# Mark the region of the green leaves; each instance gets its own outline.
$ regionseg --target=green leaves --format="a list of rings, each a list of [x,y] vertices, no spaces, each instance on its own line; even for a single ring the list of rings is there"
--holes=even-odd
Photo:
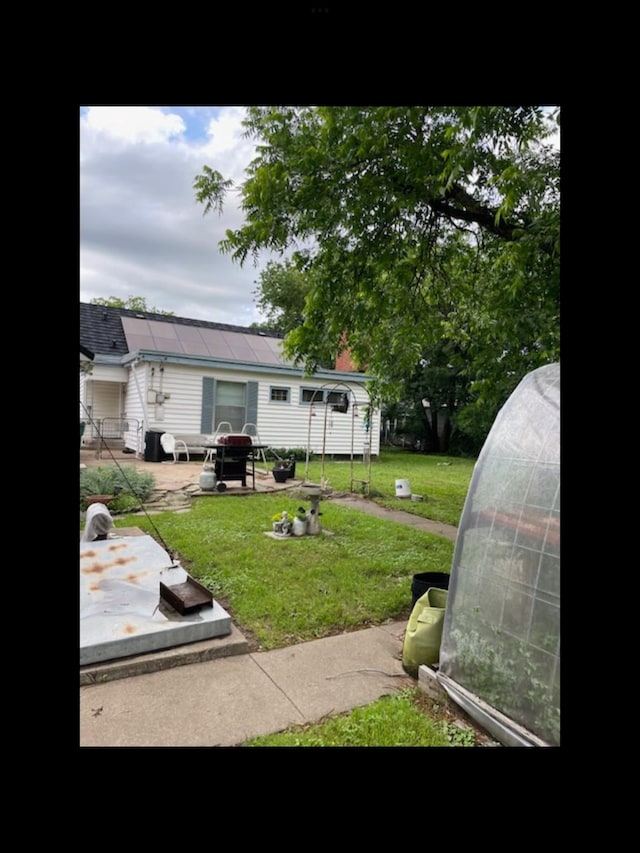
[[[531,368],[537,341],[546,340],[543,350],[549,360],[558,360],[560,155],[544,144],[551,124],[536,106],[326,107],[249,107],[246,129],[259,145],[241,190],[245,224],[227,235],[219,247],[240,263],[263,248],[287,254],[303,244],[306,294],[301,324],[290,323],[281,288],[277,294],[262,292],[263,308],[270,303],[289,330],[286,352],[311,368],[328,355],[346,333],[350,347],[381,391],[412,375],[423,355],[439,356],[444,341],[455,356],[457,377],[466,376],[465,406],[477,404],[469,390],[476,379],[483,388],[495,386],[495,406],[505,401],[504,355],[516,380]],[[220,210],[223,196],[231,184],[206,166],[194,185],[198,202]],[[293,263],[302,272],[302,254]]]
[[[200,203],[204,204],[204,210],[203,215],[207,214],[211,209],[216,209],[220,215],[222,213],[224,197],[226,193],[233,185],[232,180],[225,180],[222,175],[218,172],[205,165],[202,174],[196,176],[193,186],[196,192],[196,200]]]

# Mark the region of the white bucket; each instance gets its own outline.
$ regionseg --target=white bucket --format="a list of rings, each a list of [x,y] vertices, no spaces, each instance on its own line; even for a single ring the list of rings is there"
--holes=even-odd
[[[411,490],[409,480],[405,479],[397,479],[395,482],[396,493],[396,497],[401,498],[409,498],[411,495]]]

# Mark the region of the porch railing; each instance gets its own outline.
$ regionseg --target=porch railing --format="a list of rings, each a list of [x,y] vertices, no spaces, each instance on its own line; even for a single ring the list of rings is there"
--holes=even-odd
[[[92,419],[87,421],[84,432],[83,443],[84,448],[96,448],[96,458],[101,458],[102,450],[109,448],[119,448],[125,445],[140,453],[142,449],[142,437],[141,433],[142,427],[140,421],[134,418],[123,418],[108,417],[101,419]]]

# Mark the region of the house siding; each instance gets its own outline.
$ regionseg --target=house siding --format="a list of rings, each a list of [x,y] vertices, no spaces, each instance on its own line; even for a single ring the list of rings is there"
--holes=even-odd
[[[362,454],[364,441],[371,441],[371,454],[379,454],[379,415],[374,417],[369,434],[365,433],[362,409],[368,404],[368,397],[364,388],[353,383],[348,383],[352,391],[351,403],[346,413],[335,412],[321,403],[314,403],[312,416],[310,405],[301,403],[302,388],[333,389],[335,383],[326,383],[306,378],[284,382],[261,382],[259,390],[259,412],[258,431],[263,442],[277,448],[308,447],[311,453],[318,454],[322,452],[324,439],[325,454],[341,455]],[[271,385],[290,388],[290,401],[286,403],[272,402],[270,398]],[[353,399],[358,405],[359,417],[353,415]],[[345,390],[341,382],[335,390]],[[283,418],[283,408],[287,409]]]
[[[193,434],[213,432],[220,418],[215,411],[215,382],[246,382],[246,422],[256,425],[261,443],[277,448],[309,447],[310,452],[344,456],[361,454],[368,443],[373,456],[380,454],[380,412],[373,410],[369,432],[365,432],[364,408],[370,405],[363,373],[321,371],[314,377],[304,377],[302,371],[275,354],[272,337],[244,328],[81,303],[81,346],[94,354],[93,373],[80,381],[81,420],[119,418],[125,422],[125,446],[142,455],[147,431]],[[311,407],[300,399],[304,388],[348,392],[350,406],[346,413],[336,412],[319,401],[313,405],[314,417],[310,417]],[[183,333],[189,326],[202,331],[201,347],[188,352],[194,337]],[[287,401],[270,400],[272,388],[288,389]],[[123,331],[123,319],[128,318],[128,338]],[[358,407],[359,417],[354,417],[354,401]]]
[[[362,384],[346,383],[352,391],[351,404],[346,413],[332,412],[320,403],[314,405],[315,416],[310,418],[310,405],[300,403],[302,388],[345,390],[343,383],[328,383],[313,379],[257,373],[249,371],[195,368],[184,365],[165,363],[162,370],[156,366],[136,364],[132,369],[139,380],[137,386],[133,372],[127,387],[125,411],[126,416],[144,421],[144,431],[169,431],[177,433],[213,432],[216,427],[206,428],[213,409],[213,387],[216,380],[247,383],[247,422],[256,423],[261,443],[278,448],[306,447],[309,439],[310,453],[322,453],[324,434],[326,439],[325,453],[339,455],[361,454],[365,441],[371,441],[371,454],[379,454],[379,412],[374,413],[369,434],[365,433],[363,409],[369,403],[367,394]],[[285,387],[289,389],[289,402],[271,402],[271,387]],[[359,408],[359,417],[353,417],[353,396]],[[164,402],[151,402],[159,392],[164,395]],[[141,451],[137,444],[127,444],[134,450]],[[146,418],[140,399],[141,395],[146,409]]]

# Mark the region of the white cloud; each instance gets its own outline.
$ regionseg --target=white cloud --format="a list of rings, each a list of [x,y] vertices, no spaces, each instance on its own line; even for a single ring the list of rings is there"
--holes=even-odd
[[[222,217],[213,212],[204,217],[202,205],[196,203],[193,182],[206,164],[240,184],[246,166],[253,156],[253,145],[241,138],[244,107],[216,109],[210,107],[172,108],[126,107],[90,107],[80,115],[80,301],[114,296],[125,300],[132,296],[145,298],[148,307],[171,312],[179,316],[243,325],[262,319],[252,300],[260,270],[250,265],[241,268],[217,249],[227,229],[239,228],[243,221],[236,191],[229,194]]]
[[[89,129],[102,132],[115,139],[119,139],[129,143],[144,142],[163,142],[186,131],[184,121],[178,116],[174,114],[168,115],[156,108],[128,106],[89,107],[84,120]]]

